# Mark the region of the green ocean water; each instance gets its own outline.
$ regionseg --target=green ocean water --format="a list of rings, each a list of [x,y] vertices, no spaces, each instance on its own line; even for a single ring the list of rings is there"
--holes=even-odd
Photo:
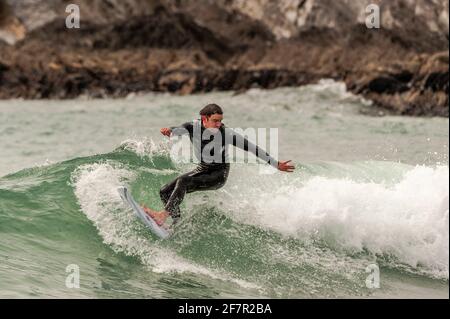
[[[0,177],[0,297],[5,298],[364,298],[430,297],[448,298],[448,177],[448,118],[366,117],[357,112],[369,103],[347,93],[341,84],[323,80],[319,85],[270,91],[253,90],[241,95],[226,92],[184,97],[154,94],[119,100],[27,101],[0,101],[0,143],[2,150]],[[176,125],[195,118],[199,108],[209,102],[219,103],[225,109],[225,123],[230,127],[279,128],[279,159],[292,159],[298,167],[294,174],[274,173],[254,163],[233,164],[227,185],[218,191],[189,194],[182,206],[183,217],[170,240],[160,240],[153,236],[122,202],[117,192],[117,186],[128,185],[137,201],[162,209],[158,194],[159,188],[181,173],[193,168],[193,164],[179,162],[170,155],[171,143],[158,135],[159,127]],[[367,287],[368,267],[379,266],[380,288]],[[79,268],[80,288],[67,288],[70,264]]]

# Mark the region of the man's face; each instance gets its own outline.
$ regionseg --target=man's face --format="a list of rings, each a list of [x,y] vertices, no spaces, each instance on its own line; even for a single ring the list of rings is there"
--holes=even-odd
[[[203,126],[208,129],[209,129],[214,132],[218,132],[217,131],[222,125],[223,115],[218,114],[214,114],[209,117],[205,116],[203,118]]]

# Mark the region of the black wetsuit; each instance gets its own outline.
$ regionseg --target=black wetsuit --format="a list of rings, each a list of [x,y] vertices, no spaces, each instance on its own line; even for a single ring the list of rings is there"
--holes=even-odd
[[[277,168],[278,162],[273,158],[269,154],[240,135],[222,125],[218,132],[213,133],[202,125],[200,120],[186,123],[179,127],[172,127],[172,135],[178,136],[188,134],[192,143],[194,144],[194,150],[196,157],[200,162],[194,170],[178,177],[176,179],[162,187],[160,191],[160,196],[165,206],[165,210],[169,212],[175,223],[180,216],[180,210],[179,206],[183,200],[186,193],[205,190],[215,190],[221,188],[226,182],[229,174],[230,166],[228,159],[228,155],[227,146],[231,144],[246,151],[250,151],[261,159]]]

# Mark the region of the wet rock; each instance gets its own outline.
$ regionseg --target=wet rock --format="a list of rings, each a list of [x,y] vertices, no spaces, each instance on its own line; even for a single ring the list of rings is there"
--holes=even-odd
[[[36,0],[10,1],[0,0],[4,9],[0,11],[0,32],[11,32],[14,22],[22,25],[24,32],[16,32],[15,42],[0,41],[0,98],[73,98],[78,96],[105,97],[125,97],[135,93],[154,91],[187,94],[217,90],[232,90],[239,92],[256,87],[270,89],[282,86],[297,86],[314,83],[323,78],[330,78],[345,82],[349,90],[373,101],[374,114],[381,112],[407,115],[448,116],[448,1],[404,0],[382,1],[382,29],[368,29],[365,25],[365,8],[371,1],[336,0],[331,3],[327,0],[250,0],[246,1],[230,0],[173,0],[99,0],[94,2],[86,0],[74,0],[70,2],[80,5],[82,20],[80,29],[67,29],[65,25],[65,7],[68,2],[61,0]]]

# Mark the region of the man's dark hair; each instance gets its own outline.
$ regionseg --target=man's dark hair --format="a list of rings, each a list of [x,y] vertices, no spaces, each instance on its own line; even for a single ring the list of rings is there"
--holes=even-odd
[[[200,112],[200,115],[210,117],[211,115],[218,114],[223,115],[223,111],[222,111],[221,107],[216,104],[209,104],[203,108]]]

